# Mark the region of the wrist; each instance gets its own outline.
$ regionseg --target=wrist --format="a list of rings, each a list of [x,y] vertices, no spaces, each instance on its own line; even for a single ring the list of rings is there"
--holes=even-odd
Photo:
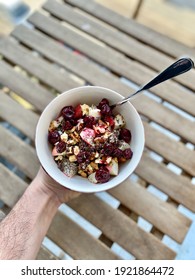
[[[61,204],[62,203],[59,198],[55,190],[55,186],[52,186],[52,179],[50,178],[49,177],[42,168],[40,168],[36,176],[32,182],[30,186],[32,186],[32,188],[38,192],[39,192],[39,196],[45,199],[49,202],[55,207],[58,208]]]
[[[28,189],[33,193],[34,197],[39,200],[40,204],[42,200],[42,203],[49,206],[49,204],[51,208],[55,210],[55,209],[57,210],[61,203],[58,197],[54,191],[50,188],[43,182],[37,178],[35,178],[30,185]]]
[[[51,178],[43,169],[44,168],[40,168],[36,177],[33,181],[34,184],[39,185],[40,190],[44,193],[48,195],[52,200],[53,198],[53,202],[55,202],[58,207],[63,203],[67,203],[70,199],[76,198],[80,193],[70,190],[63,186],[58,183]]]

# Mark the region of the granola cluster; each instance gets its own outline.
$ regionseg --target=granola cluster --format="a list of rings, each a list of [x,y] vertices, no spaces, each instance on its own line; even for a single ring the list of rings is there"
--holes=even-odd
[[[52,154],[56,163],[61,171],[68,177],[72,177],[76,174],[88,179],[94,183],[104,183],[110,180],[110,176],[117,176],[119,167],[118,163],[124,162],[132,158],[133,153],[130,147],[131,136],[131,132],[125,128],[125,120],[121,114],[114,115],[107,99],[103,98],[97,107],[94,105],[90,106],[86,104],[79,104],[74,108],[71,106],[67,106],[63,107],[59,115],[55,120],[51,121],[48,131],[48,140],[52,147]]]

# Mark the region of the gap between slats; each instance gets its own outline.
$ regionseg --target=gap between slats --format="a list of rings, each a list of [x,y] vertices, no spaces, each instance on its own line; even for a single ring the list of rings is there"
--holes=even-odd
[[[8,122],[20,130],[23,134],[27,136],[32,140],[34,141],[35,133],[35,127],[38,121],[39,117],[38,115],[31,111],[26,109],[15,101],[10,97],[6,94],[4,92],[0,91],[0,117],[1,117]]]

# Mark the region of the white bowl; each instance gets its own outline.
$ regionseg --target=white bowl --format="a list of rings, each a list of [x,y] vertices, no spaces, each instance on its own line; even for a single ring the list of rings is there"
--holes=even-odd
[[[135,169],[141,158],[144,146],[144,131],[141,119],[136,110],[129,101],[125,104],[114,109],[114,113],[120,112],[124,117],[126,121],[126,127],[131,131],[132,137],[130,146],[133,152],[133,156],[132,159],[123,163],[119,164],[119,174],[116,176],[111,176],[111,178],[108,182],[101,184],[94,184],[78,175],[71,178],[66,177],[58,168],[51,154],[51,147],[48,141],[48,128],[51,121],[56,118],[56,117],[64,106],[70,105],[75,106],[80,103],[85,103],[89,105],[95,104],[96,105],[100,102],[102,98],[107,98],[110,102],[112,104],[122,99],[123,96],[112,90],[106,88],[95,86],[85,86],[72,89],[59,95],[55,99],[50,102],[41,115],[37,125],[35,141],[37,154],[41,164],[48,174],[56,181],[60,184],[72,190],[82,192],[88,193],[108,190],[118,185],[126,179]]]

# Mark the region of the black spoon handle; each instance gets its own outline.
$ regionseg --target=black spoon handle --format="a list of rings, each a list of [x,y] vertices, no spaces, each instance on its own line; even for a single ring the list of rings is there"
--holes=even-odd
[[[112,106],[113,108],[118,105],[121,105],[128,101],[131,98],[140,92],[151,88],[158,84],[159,84],[167,80],[177,76],[184,73],[188,71],[194,67],[194,62],[189,58],[181,58],[160,73],[153,79],[148,83],[142,87],[134,93],[129,96],[118,102],[114,105]]]
[[[184,73],[188,71],[192,68],[194,67],[194,65],[193,61],[189,58],[181,58],[167,68],[152,80],[148,83],[142,87],[142,90],[146,90],[153,87],[158,84]]]

